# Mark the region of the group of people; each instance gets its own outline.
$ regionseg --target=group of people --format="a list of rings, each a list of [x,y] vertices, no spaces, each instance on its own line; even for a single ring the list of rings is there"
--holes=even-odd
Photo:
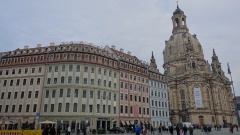
[[[61,127],[59,125],[56,131],[55,126],[55,125],[48,124],[43,130],[42,133],[42,135],[60,135],[61,131]],[[83,127],[81,128],[83,135],[89,135],[91,134],[91,130],[89,125],[83,125]],[[69,125],[66,131],[66,134],[69,135],[71,135],[71,129]]]

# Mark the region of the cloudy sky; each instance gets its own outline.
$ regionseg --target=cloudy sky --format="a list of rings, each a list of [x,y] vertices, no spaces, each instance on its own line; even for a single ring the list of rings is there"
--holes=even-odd
[[[23,48],[25,44],[35,48],[38,43],[44,46],[48,46],[50,42],[54,42],[59,45],[61,42],[78,41],[85,41],[100,46],[110,45],[115,45],[117,49],[123,48],[125,52],[129,51],[140,59],[145,61],[149,61],[151,55],[151,51],[154,51],[158,66],[163,73],[162,65],[163,61],[162,52],[164,48],[165,42],[170,37],[172,29],[172,22],[171,20],[172,14],[176,8],[176,0],[70,0],[43,0],[39,1],[27,0],[1,0],[0,5],[0,52],[9,51],[18,48]],[[239,60],[240,48],[239,38],[240,32],[240,13],[240,0],[179,0],[179,6],[184,11],[187,16],[187,23],[191,34],[196,34],[203,48],[206,60],[211,62],[212,50],[214,48],[222,65],[222,67],[228,77],[227,70],[227,62],[230,63],[236,94],[240,96],[240,58]]]

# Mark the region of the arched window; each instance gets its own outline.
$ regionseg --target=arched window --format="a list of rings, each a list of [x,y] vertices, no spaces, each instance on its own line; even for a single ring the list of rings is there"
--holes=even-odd
[[[69,112],[69,108],[70,104],[68,103],[66,103],[65,112]]]
[[[177,17],[175,20],[175,27],[178,27],[179,25],[179,19]]]
[[[65,72],[65,65],[62,65],[62,72]]]
[[[76,70],[76,72],[80,72],[80,65],[77,65]]]
[[[192,68],[195,68],[195,63],[193,61],[192,66]]]
[[[77,112],[77,103],[74,103],[73,112]]]
[[[98,79],[98,86],[101,86],[101,79]]]
[[[185,20],[186,19],[182,18],[182,25],[185,25]]]
[[[180,95],[182,100],[185,99],[185,92],[182,88],[180,91]]]
[[[79,84],[80,80],[79,82],[79,77],[77,75],[75,82],[77,84]]]
[[[62,108],[62,103],[59,103],[58,106],[58,112],[61,112]]]

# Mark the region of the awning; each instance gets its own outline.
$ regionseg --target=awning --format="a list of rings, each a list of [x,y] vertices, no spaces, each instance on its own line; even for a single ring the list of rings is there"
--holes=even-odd
[[[130,125],[129,121],[125,121],[127,125]]]
[[[130,121],[129,121],[131,125],[134,125],[134,120]]]
[[[126,125],[124,121],[121,121],[121,122],[123,126]]]

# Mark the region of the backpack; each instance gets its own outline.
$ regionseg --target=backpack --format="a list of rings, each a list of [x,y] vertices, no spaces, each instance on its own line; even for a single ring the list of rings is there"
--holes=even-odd
[[[138,125],[135,130],[137,132],[135,133],[140,133],[141,131],[141,129]]]

